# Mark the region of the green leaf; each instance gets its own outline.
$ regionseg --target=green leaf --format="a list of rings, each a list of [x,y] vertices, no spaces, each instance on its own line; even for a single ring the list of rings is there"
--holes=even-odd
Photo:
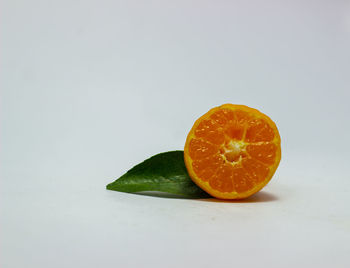
[[[132,193],[148,191],[156,191],[179,195],[189,198],[207,198],[211,196],[205,192],[192,181],[188,174],[184,161],[183,151],[171,151],[169,152],[161,153],[154,156],[135,166],[117,180],[107,185],[106,189],[123,192]]]

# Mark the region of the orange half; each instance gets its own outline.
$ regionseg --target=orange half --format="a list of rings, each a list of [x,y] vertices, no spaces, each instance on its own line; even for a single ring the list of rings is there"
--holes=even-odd
[[[184,150],[184,157],[186,166],[190,176],[197,185],[212,196],[223,199],[240,199],[245,198],[261,190],[270,180],[278,167],[281,157],[281,144],[279,132],[274,122],[266,115],[255,109],[243,105],[226,104],[212,109],[197,120],[188,135]]]

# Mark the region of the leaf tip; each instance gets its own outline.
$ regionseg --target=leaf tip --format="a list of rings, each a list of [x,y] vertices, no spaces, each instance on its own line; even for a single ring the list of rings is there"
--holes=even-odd
[[[108,190],[112,190],[112,184],[114,183],[110,183],[106,185],[106,189]]]

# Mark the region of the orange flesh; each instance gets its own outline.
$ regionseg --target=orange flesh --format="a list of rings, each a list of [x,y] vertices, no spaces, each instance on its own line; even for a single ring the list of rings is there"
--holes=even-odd
[[[257,110],[241,105],[226,104],[219,107],[214,108],[200,118],[196,121],[187,138],[185,149],[185,160],[186,166],[193,181],[204,190],[213,196],[225,199],[235,199],[244,198],[253,194],[258,191],[268,183],[277,168],[281,157],[280,142],[280,137],[277,128],[271,119]]]

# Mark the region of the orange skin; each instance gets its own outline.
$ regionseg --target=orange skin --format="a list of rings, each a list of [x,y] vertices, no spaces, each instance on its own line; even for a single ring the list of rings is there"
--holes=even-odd
[[[266,115],[255,109],[242,105],[224,104],[209,111],[198,119],[197,119],[187,137],[184,152],[185,163],[190,176],[195,183],[205,191],[214,197],[222,199],[242,199],[250,196],[259,191],[270,181],[278,166],[281,158],[281,142],[278,130],[274,122]],[[212,127],[211,132],[208,131]]]

